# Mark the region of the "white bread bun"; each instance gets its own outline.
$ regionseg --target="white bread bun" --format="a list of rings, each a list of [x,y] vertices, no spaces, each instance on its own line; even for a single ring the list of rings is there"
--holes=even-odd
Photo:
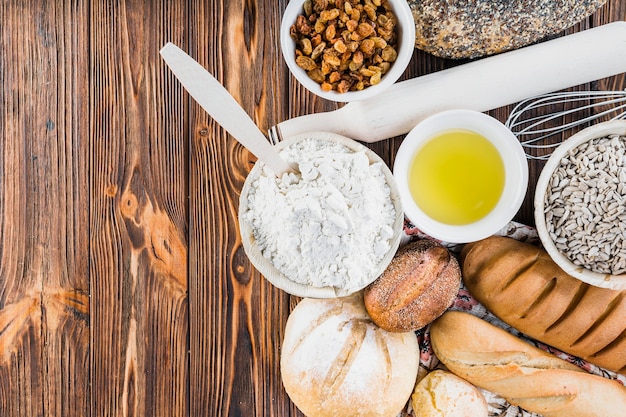
[[[411,398],[412,406],[417,417],[488,417],[488,405],[481,391],[473,385],[461,378],[449,372],[441,370],[436,370],[427,374],[416,386]]]
[[[419,348],[415,333],[393,333],[385,331],[374,324],[366,313],[361,292],[347,298],[327,299],[303,299],[294,309],[287,321],[281,355],[281,369],[283,384],[288,395],[298,408],[309,417],[344,416],[379,417],[395,417],[406,405],[414,388],[419,364]]]

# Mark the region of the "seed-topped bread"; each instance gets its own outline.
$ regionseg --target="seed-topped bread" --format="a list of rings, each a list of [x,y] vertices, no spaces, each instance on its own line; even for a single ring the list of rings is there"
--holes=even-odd
[[[572,26],[591,14],[604,4],[607,0],[566,0],[562,1],[544,0],[408,0],[416,25],[416,47],[425,51],[444,58],[473,58],[502,52],[518,48],[556,34]]]

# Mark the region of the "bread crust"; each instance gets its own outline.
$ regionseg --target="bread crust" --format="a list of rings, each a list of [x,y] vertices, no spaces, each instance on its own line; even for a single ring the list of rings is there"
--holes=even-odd
[[[284,387],[290,398],[301,411],[309,417],[325,417],[347,415],[358,417],[384,417],[397,415],[407,403],[414,387],[419,365],[419,348],[416,335],[412,333],[391,333],[383,330],[371,322],[365,310],[361,292],[350,297],[333,299],[317,299],[305,298],[295,308],[288,319],[281,351],[281,375]]]
[[[460,287],[461,277],[460,267],[457,260],[448,250],[433,240],[425,239],[411,242],[400,248],[388,267],[380,277],[366,288],[364,294],[365,306],[374,323],[386,330],[396,332],[414,331],[422,328],[441,315],[453,302]]]
[[[586,373],[575,366],[531,345],[501,329],[468,313],[456,311],[448,311],[433,323],[430,330],[431,344],[436,355],[449,370],[477,386],[498,394],[513,404],[546,417],[587,417],[592,416],[621,417],[626,409],[626,388],[617,381]]]
[[[614,372],[626,374],[626,292],[595,287],[574,278],[562,271],[543,249],[530,244],[503,237],[491,237],[484,240],[466,245],[461,252],[461,263],[464,283],[471,295],[500,319],[516,329],[537,340]]]
[[[444,58],[473,58],[503,52],[521,47],[558,33],[571,26],[591,14],[604,4],[607,0],[564,0],[557,2],[550,0],[408,0],[416,25],[416,47],[425,51]]]
[[[483,395],[478,388],[448,371],[440,370],[434,370],[427,374],[416,386],[411,399],[413,408],[419,417],[488,417],[488,405]]]

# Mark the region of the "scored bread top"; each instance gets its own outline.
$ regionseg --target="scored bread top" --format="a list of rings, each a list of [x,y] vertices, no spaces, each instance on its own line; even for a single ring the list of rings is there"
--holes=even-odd
[[[498,394],[513,404],[548,417],[586,417],[590,416],[621,417],[626,409],[626,388],[617,381],[584,372],[580,368],[526,342],[502,329],[468,313],[449,310],[431,325],[430,338],[434,353],[449,370],[477,386]]]
[[[569,276],[558,267],[544,250],[533,245],[504,237],[491,237],[484,240],[466,245],[461,254],[461,264],[464,282],[467,288],[476,299],[500,319],[534,339],[613,371],[626,374],[626,292],[595,287]]]
[[[385,331],[372,323],[364,308],[362,296],[361,291],[349,297],[332,299],[320,299],[304,298],[295,308],[288,319],[281,349],[281,374],[284,386],[291,400],[309,417],[323,417],[341,415],[350,415],[364,417],[373,417],[397,415],[406,403],[414,387],[418,369],[419,351],[416,335],[412,333],[393,333]]]
[[[369,315],[378,326],[390,331],[414,331],[422,328],[442,314],[453,302],[458,292],[461,280],[459,264],[449,250],[433,240],[425,239],[410,242],[400,248],[383,274],[365,289],[364,294],[365,306]]]

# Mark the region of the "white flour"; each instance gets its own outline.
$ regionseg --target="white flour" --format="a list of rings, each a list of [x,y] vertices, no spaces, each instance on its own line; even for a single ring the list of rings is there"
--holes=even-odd
[[[379,263],[390,248],[395,212],[381,163],[371,163],[364,152],[355,152],[344,145],[331,142],[309,139],[299,142],[281,151],[283,157],[298,164],[301,175],[290,174],[277,178],[267,169],[252,183],[248,199],[248,211],[244,213],[244,219],[252,225],[254,237],[264,256],[270,260],[274,266],[292,281],[317,287],[331,286],[348,290],[359,289],[372,279]]]

